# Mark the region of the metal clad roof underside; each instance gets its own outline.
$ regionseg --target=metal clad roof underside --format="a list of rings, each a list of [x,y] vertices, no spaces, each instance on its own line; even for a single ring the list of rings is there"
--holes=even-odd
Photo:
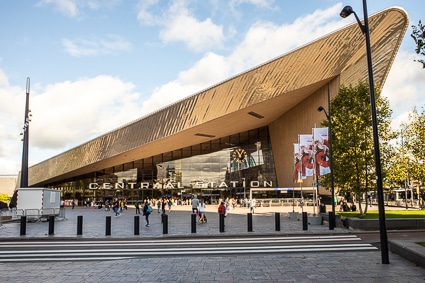
[[[29,168],[29,184],[34,185],[49,181],[71,177],[181,148],[213,139],[194,135],[198,133],[210,135],[216,138],[234,134],[235,130],[242,131],[268,125],[329,81],[339,75],[341,84],[354,85],[367,79],[367,68],[365,43],[364,36],[356,23],[334,32],[296,50],[268,62],[169,106],[121,127],[79,146]],[[408,17],[404,10],[397,8],[390,8],[369,17],[375,83],[383,85],[408,26]],[[251,111],[261,114],[265,119],[259,119],[246,114]]]

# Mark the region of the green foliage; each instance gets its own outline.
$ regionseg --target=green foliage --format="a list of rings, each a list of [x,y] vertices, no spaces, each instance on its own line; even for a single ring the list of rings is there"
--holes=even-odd
[[[399,147],[400,156],[398,158],[405,162],[405,179],[408,179],[418,181],[425,183],[425,142],[424,144],[425,136],[425,111],[423,107],[420,113],[415,107],[409,115],[408,120],[409,122],[401,125],[401,129],[400,133],[401,141]]]
[[[388,163],[388,167],[386,179],[386,186],[391,188],[404,187],[406,186],[406,183],[409,177],[409,173],[410,163],[407,156],[407,153],[404,146],[399,146],[393,148],[393,155],[389,156]],[[404,137],[401,130],[398,134],[401,138],[401,142],[403,145],[403,137]]]
[[[370,97],[369,88],[366,83],[359,83],[357,86],[341,87],[339,93],[331,102],[332,116],[332,142],[335,186],[344,191],[360,196],[364,193],[375,190],[375,173],[374,146],[370,105]],[[392,150],[389,144],[390,140],[395,137],[394,133],[390,130],[390,122],[391,113],[388,100],[380,96],[380,88],[375,89],[377,117],[380,140],[383,174],[385,177],[386,157],[392,155]],[[325,177],[325,182],[328,182],[329,178]],[[359,206],[361,213],[363,209]],[[322,123],[326,126],[327,122]]]
[[[415,52],[420,55],[425,56],[425,27],[419,20],[418,26],[412,26],[412,31],[413,29],[411,36],[415,42],[416,43],[416,47]],[[425,67],[425,60],[420,59],[414,61],[422,63],[424,69]]]
[[[8,203],[10,199],[10,198],[8,194],[0,193],[0,201]]]
[[[72,199],[72,193],[70,192],[64,192],[63,195],[63,199]]]

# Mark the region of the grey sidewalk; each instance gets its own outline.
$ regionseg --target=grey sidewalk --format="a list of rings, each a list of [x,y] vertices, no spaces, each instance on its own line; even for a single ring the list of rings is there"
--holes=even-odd
[[[391,255],[389,266],[380,264],[380,252],[350,253],[304,253],[243,256],[239,255],[198,257],[145,258],[115,261],[34,263],[28,264],[22,263],[0,264],[2,282],[35,282],[52,283],[65,282],[69,283],[96,282],[108,283],[125,282],[220,282],[224,283],[237,282],[322,282],[330,283],[353,282],[424,282],[425,273],[423,269],[412,265],[398,256]]]

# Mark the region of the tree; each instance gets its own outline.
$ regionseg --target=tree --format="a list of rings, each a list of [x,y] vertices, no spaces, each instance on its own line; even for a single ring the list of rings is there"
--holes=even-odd
[[[418,26],[412,26],[413,31],[412,32],[411,36],[415,42],[416,43],[416,47],[415,52],[420,55],[425,56],[425,27],[419,20]],[[423,64],[423,68],[425,68],[425,60],[421,59],[417,60],[414,61],[419,62]]]
[[[425,110],[422,108],[420,113],[415,107],[408,117],[408,123],[402,124],[401,128],[401,132],[403,133],[402,151],[404,151],[406,156],[406,161],[408,164],[407,169],[407,173],[410,180],[414,181],[418,181],[423,184],[425,183],[425,142],[424,144],[425,136]]]
[[[376,185],[375,175],[374,148],[371,113],[370,108],[370,97],[369,88],[366,83],[359,83],[357,86],[341,87],[338,94],[331,102],[332,116],[332,144],[334,163],[334,179],[336,187],[348,194],[352,194],[357,198],[361,198],[364,194],[374,190]],[[390,140],[395,136],[390,127],[390,123],[391,111],[389,107],[389,101],[385,98],[381,97],[379,88],[375,89],[377,112],[377,118],[380,137],[380,142],[382,159],[383,177],[386,176],[387,156],[391,155],[391,149],[389,145]],[[360,201],[359,206],[360,213],[364,213]],[[327,182],[329,178],[327,175],[324,182]],[[327,125],[327,120],[321,124]],[[364,212],[367,213],[367,205]]]
[[[401,129],[397,134],[398,138],[396,142],[396,146],[393,147],[393,154],[388,157],[388,167],[387,174],[385,179],[387,187],[394,188],[405,188],[406,207],[407,210],[407,191],[411,165],[410,159],[410,155],[406,149],[404,145],[404,141],[405,137],[404,133]],[[403,124],[401,127],[404,128]]]
[[[2,193],[0,193],[0,201],[7,202],[9,202],[10,198],[8,194]]]
[[[387,186],[394,187],[405,187],[407,181],[409,177],[409,169],[411,165],[409,161],[409,156],[404,145],[404,136],[403,131],[399,131],[397,134],[400,141],[397,141],[397,145],[392,149],[394,149],[393,153],[389,158],[388,162],[389,166],[387,173],[387,178],[386,180]]]

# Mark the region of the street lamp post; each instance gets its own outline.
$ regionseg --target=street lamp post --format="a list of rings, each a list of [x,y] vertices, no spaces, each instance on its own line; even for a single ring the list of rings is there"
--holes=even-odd
[[[370,98],[371,106],[372,122],[374,145],[374,152],[375,162],[377,195],[378,199],[379,221],[381,252],[382,264],[389,264],[388,242],[385,218],[385,212],[383,190],[381,166],[380,155],[379,142],[378,127],[375,95],[372,62],[371,50],[370,35],[366,0],[363,0],[364,22],[364,26],[360,21],[357,15],[354,11],[351,6],[345,6],[339,15],[345,19],[353,13],[362,31],[365,36],[369,83]]]
[[[24,123],[23,132],[20,134],[24,137],[22,137],[23,145],[22,159],[21,168],[21,172],[20,187],[23,188],[27,188],[28,186],[28,164],[29,142],[29,125],[31,114],[30,115],[31,110],[29,110],[29,106],[30,84],[30,79],[31,78],[27,77],[26,86],[26,101],[25,110]]]
[[[320,112],[323,111],[328,121],[329,137],[328,136],[329,144],[329,155],[330,160],[331,188],[331,194],[332,202],[331,200],[332,210],[332,215],[330,219],[329,220],[329,229],[333,231],[336,225],[335,220],[335,200],[334,179],[334,169],[333,165],[332,134],[332,128],[331,115],[330,100],[330,96],[329,83],[328,85],[328,113],[323,106],[319,106],[317,110]]]

